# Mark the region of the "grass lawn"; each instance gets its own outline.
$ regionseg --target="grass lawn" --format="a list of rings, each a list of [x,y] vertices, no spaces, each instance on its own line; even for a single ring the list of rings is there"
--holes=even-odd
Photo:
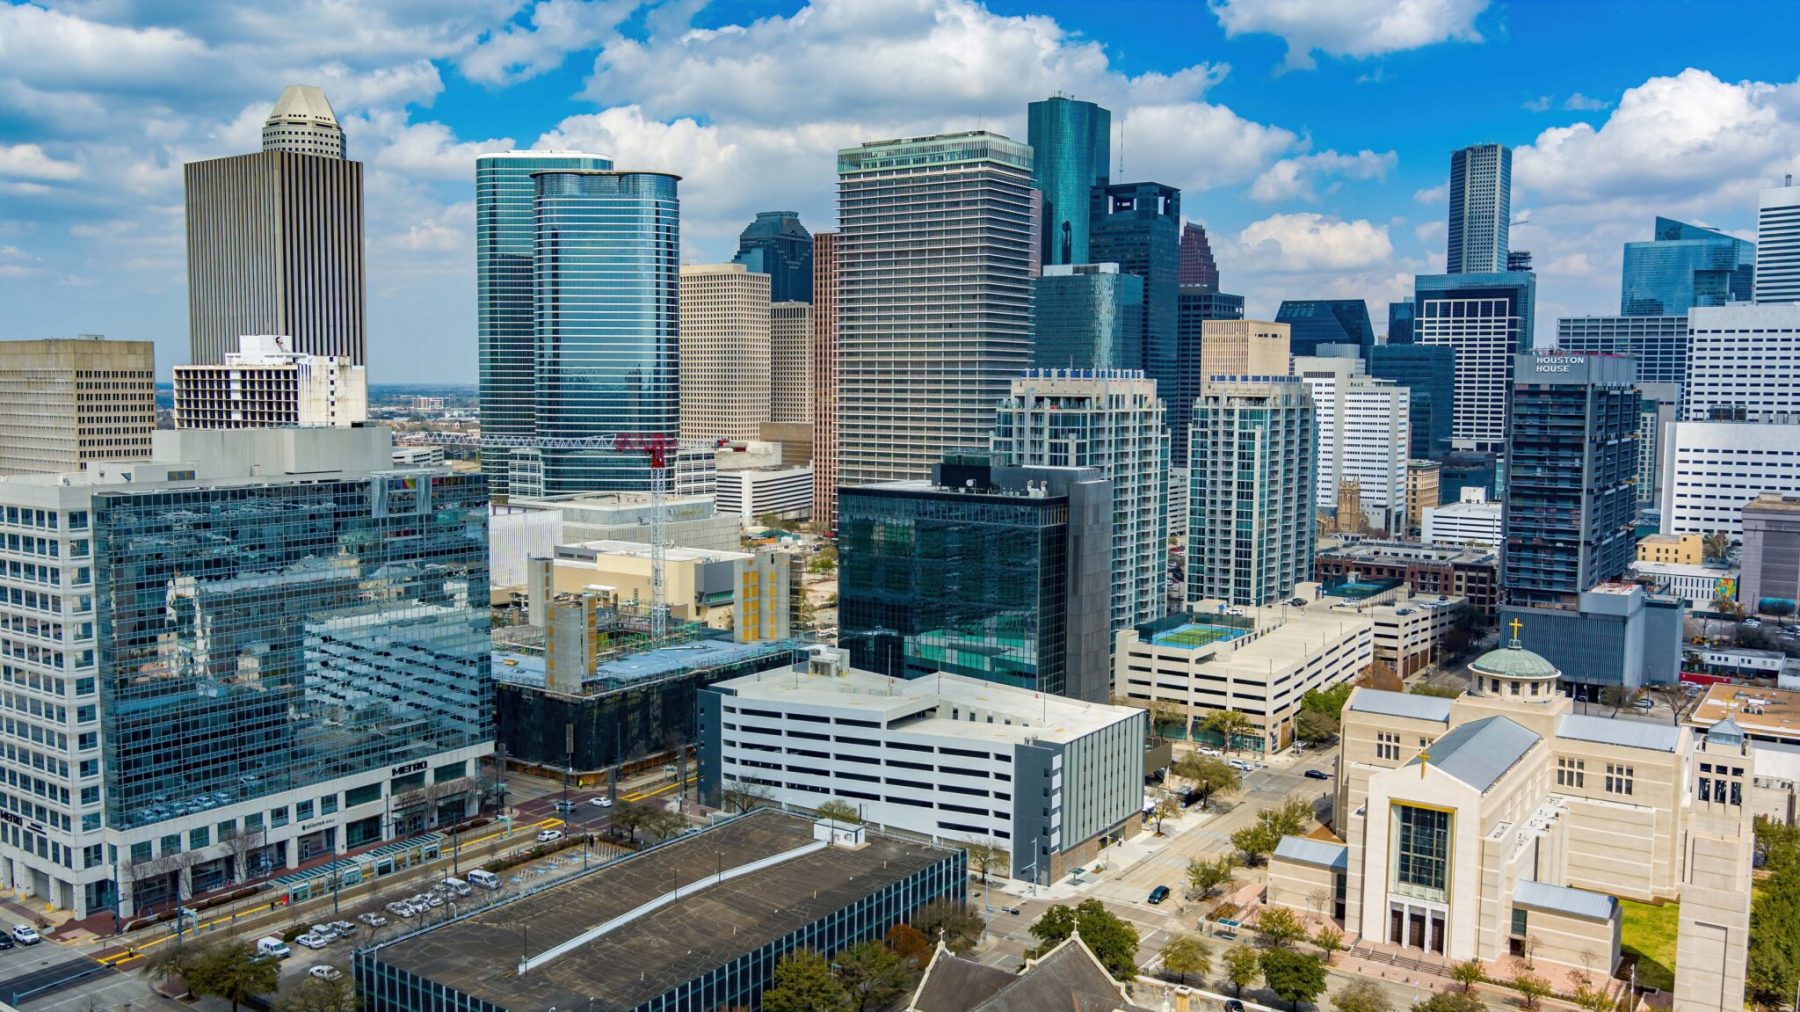
[[[1621,944],[1623,950],[1637,955],[1638,981],[1640,986],[1656,987],[1668,992],[1673,989],[1679,915],[1679,903],[1655,905],[1620,899],[1622,913]]]
[[[1202,627],[1181,630],[1167,634],[1163,637],[1163,641],[1179,646],[1188,647],[1197,647],[1204,646],[1223,638],[1225,633],[1216,629]]]

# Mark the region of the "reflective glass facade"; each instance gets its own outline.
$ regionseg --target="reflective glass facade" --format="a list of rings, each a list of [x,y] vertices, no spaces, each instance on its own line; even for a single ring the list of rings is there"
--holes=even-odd
[[[678,429],[679,222],[678,177],[662,173],[553,171],[537,174],[533,273],[536,338],[535,433],[545,440],[577,439],[617,433],[676,433]],[[560,448],[548,443],[542,451],[541,495],[644,489],[652,478],[644,453]]]
[[[479,156],[476,165],[476,277],[480,413],[484,435],[530,436],[534,433],[535,351],[532,266],[534,247],[534,172],[549,169],[610,169],[611,160],[596,155],[511,152]],[[495,447],[482,450],[482,467],[494,495],[506,494],[509,449]]]
[[[1490,143],[1470,146],[1453,152],[1448,192],[1449,214],[1447,239],[1446,274],[1456,274],[1504,272],[1508,269],[1511,150],[1503,145]]]
[[[1287,300],[1280,304],[1275,321],[1290,325],[1290,353],[1295,356],[1309,356],[1318,354],[1318,346],[1325,344],[1347,344],[1357,347],[1359,356],[1366,362],[1376,340],[1366,302],[1359,300]]]
[[[1241,605],[1262,605],[1278,600],[1302,580],[1311,579],[1316,527],[1314,501],[1318,431],[1316,410],[1303,382],[1292,377],[1255,377],[1206,383],[1191,428],[1187,598],[1190,604],[1213,598]]]
[[[1388,325],[1387,344],[1396,345],[1413,343],[1413,325],[1415,317],[1415,304],[1411,298],[1388,303]]]
[[[1688,315],[1656,316],[1602,316],[1561,318],[1557,322],[1557,349],[1569,352],[1626,355],[1637,358],[1639,381],[1647,383],[1666,383],[1685,390],[1690,357],[1691,338]]]
[[[1157,383],[1158,396],[1170,407],[1171,433],[1185,432],[1186,414],[1177,407],[1184,396],[1186,383],[1197,376],[1197,369],[1185,371],[1180,337],[1179,252],[1181,222],[1179,189],[1155,183],[1129,183],[1095,189],[1093,196],[1091,251],[1094,262],[1118,263],[1122,272],[1145,278],[1145,309],[1137,359],[1126,354],[1124,362],[1139,362],[1148,376]],[[1198,348],[1192,350],[1192,362],[1198,363]]]
[[[1448,898],[1450,843],[1453,812],[1398,803],[1391,805],[1393,824],[1393,848],[1392,891],[1403,896],[1442,902]]]
[[[1410,456],[1420,459],[1441,459],[1450,451],[1453,413],[1455,350],[1448,346],[1390,344],[1371,348],[1369,371],[1374,378],[1389,380],[1409,390]]]
[[[415,473],[274,484],[100,491],[93,498],[97,631],[104,648],[99,668],[107,824],[120,829],[414,761],[492,740],[492,704],[488,686],[486,487],[481,476]]]
[[[1656,218],[1654,241],[1624,243],[1620,314],[1628,316],[1678,316],[1697,306],[1721,306],[1733,301],[1749,301],[1753,295],[1756,245],[1707,228],[1660,217]]]
[[[770,275],[770,302],[813,302],[813,240],[795,212],[789,211],[758,212],[756,219],[740,233],[738,251],[733,260],[746,266],[750,271]]]
[[[1210,320],[1240,320],[1244,318],[1244,296],[1220,292],[1206,286],[1181,284],[1177,293],[1177,329],[1175,367],[1170,381],[1159,385],[1159,395],[1165,404],[1171,439],[1171,467],[1177,469],[1187,467],[1190,429],[1194,402],[1200,391],[1200,386],[1204,323]]]
[[[1099,370],[1130,368],[1141,350],[1138,340],[1143,324],[1144,282],[1141,277],[1116,271],[1116,265],[1085,265],[1053,266],[1034,282],[1035,324],[1032,367]]]
[[[1041,264],[1089,264],[1091,196],[1094,186],[1106,186],[1109,180],[1111,112],[1093,103],[1060,96],[1028,105],[1028,141],[1033,153],[1033,181],[1041,196],[1039,253]]]

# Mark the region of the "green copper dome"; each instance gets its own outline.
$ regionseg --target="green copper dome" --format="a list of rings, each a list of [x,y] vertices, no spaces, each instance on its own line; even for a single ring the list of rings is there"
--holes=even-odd
[[[1470,664],[1471,670],[1485,676],[1520,679],[1553,679],[1559,677],[1559,671],[1546,659],[1540,655],[1525,649],[1514,639],[1504,646],[1488,652]]]

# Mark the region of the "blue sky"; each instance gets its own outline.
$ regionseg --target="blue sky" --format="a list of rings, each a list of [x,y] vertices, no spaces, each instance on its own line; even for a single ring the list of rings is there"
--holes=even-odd
[[[473,380],[472,163],[477,152],[513,146],[571,146],[612,154],[620,164],[683,174],[684,259],[699,263],[729,257],[736,232],[758,209],[795,208],[814,230],[832,226],[834,149],[865,139],[982,126],[1023,136],[1024,104],[1058,89],[1111,107],[1124,132],[1124,177],[1181,185],[1186,213],[1208,225],[1228,290],[1246,293],[1251,314],[1270,315],[1283,297],[1363,297],[1382,327],[1386,302],[1442,263],[1443,181],[1451,148],[1492,139],[1515,146],[1514,247],[1533,250],[1540,273],[1540,333],[1562,314],[1616,312],[1619,243],[1646,236],[1656,213],[1709,223],[1749,236],[1756,189],[1800,168],[1800,85],[1792,41],[1800,36],[1800,3],[1431,0],[1215,0],[1211,3],[922,0],[760,0],[754,3],[612,0],[294,0],[278,5],[182,0],[71,0],[0,7],[0,338],[95,333],[156,340],[160,372],[187,358],[180,171],[183,161],[253,150],[266,109],[286,82],[325,86],[367,171],[371,378],[377,382]]]

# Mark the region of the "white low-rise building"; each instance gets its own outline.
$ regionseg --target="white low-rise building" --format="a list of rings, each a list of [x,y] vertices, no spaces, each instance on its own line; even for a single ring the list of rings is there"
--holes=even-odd
[[[294,353],[291,338],[284,335],[246,335],[239,338],[239,351],[224,354],[224,363],[174,366],[174,417],[176,429],[224,429],[286,427],[349,427],[367,422],[367,388],[365,367],[345,357]]]
[[[1139,830],[1146,716],[1141,709],[1078,701],[944,672],[907,681],[848,667],[846,654],[820,647],[804,669],[782,669],[721,681],[698,693],[698,766],[701,798],[717,806],[739,792],[811,810],[832,799],[855,806],[866,823],[926,835],[942,842],[984,842],[1007,852],[1010,876],[1046,883],[1095,858],[1102,847]]]
[[[1466,485],[1461,491],[1459,502],[1423,509],[1422,540],[1427,544],[1449,546],[1475,544],[1498,547],[1502,534],[1502,505],[1499,501],[1489,500],[1485,488]]]
[[[1684,598],[1695,611],[1715,612],[1714,602],[1722,598],[1733,601],[1737,599],[1738,570],[1712,566],[1636,561],[1629,566],[1635,579],[1652,583],[1659,591]]]
[[[743,523],[748,524],[770,515],[783,519],[810,519],[812,506],[813,468],[809,465],[783,468],[719,470],[715,496],[720,513],[736,516]]]

